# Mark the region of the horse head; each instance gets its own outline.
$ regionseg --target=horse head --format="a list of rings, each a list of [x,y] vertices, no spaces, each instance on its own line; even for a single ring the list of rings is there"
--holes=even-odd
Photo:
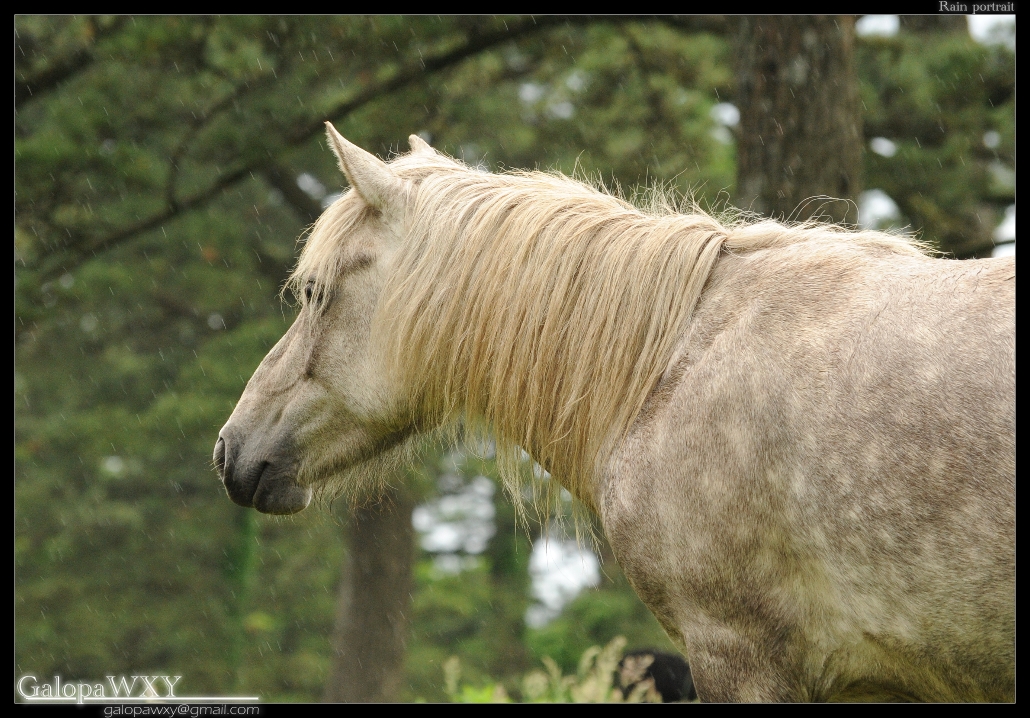
[[[239,505],[274,514],[291,514],[305,509],[316,492],[353,468],[373,462],[414,434],[410,413],[382,370],[383,363],[372,340],[372,319],[395,251],[403,239],[409,183],[383,161],[347,141],[327,122],[327,138],[352,189],[326,210],[313,229],[291,283],[300,301],[300,310],[290,329],[267,355],[252,376],[227,423],[220,429],[213,461],[230,498]],[[413,154],[434,153],[430,146],[414,135],[411,140]]]

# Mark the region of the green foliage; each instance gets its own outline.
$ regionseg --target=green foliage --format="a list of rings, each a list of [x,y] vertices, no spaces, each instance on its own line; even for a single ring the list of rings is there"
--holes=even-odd
[[[461,673],[461,664],[457,656],[452,656],[443,663],[445,690],[451,702],[460,703],[506,703],[511,702],[502,685],[495,683],[488,683],[479,687],[474,687],[468,684],[460,685]]]
[[[654,617],[637,597],[622,573],[614,563],[603,567],[610,577],[599,588],[586,590],[566,607],[560,616],[541,628],[527,629],[526,643],[532,656],[538,660],[550,657],[564,671],[574,670],[584,652],[592,645],[606,645],[621,635],[629,640],[631,649],[650,648],[668,652],[678,652]]]
[[[617,636],[603,647],[590,646],[582,653],[572,674],[566,676],[559,665],[548,657],[543,658],[544,670],[536,669],[525,674],[518,682],[518,703],[588,703],[661,702],[660,697],[645,684],[638,686],[625,697],[617,684],[616,669],[626,644],[625,637]],[[452,656],[443,664],[445,692],[452,703],[508,703],[513,701],[502,684],[488,680],[477,687],[461,681],[462,667],[458,656]]]
[[[460,554],[454,557],[458,562],[458,571],[423,550],[416,565],[412,628],[407,651],[405,699],[446,700],[439,681],[441,668],[452,654],[460,655],[465,665],[465,675],[477,681],[490,676],[509,677],[527,668],[530,660],[523,641],[525,628],[524,617],[529,600],[528,560],[532,549],[524,527],[517,527],[514,507],[498,488],[494,493],[495,531],[484,553],[476,555]],[[499,485],[495,461],[464,453],[450,452],[429,457],[414,480],[428,492],[435,491],[438,477],[449,476],[465,484],[479,476],[485,476]]]
[[[858,44],[857,59],[867,138],[884,137],[896,143],[896,154],[886,157],[869,150],[865,156],[866,186],[880,188],[897,202],[903,216],[894,224],[920,231],[922,238],[959,257],[988,255],[993,245],[991,235],[1006,207],[1014,202],[1015,132],[1015,57],[1002,46],[984,47],[976,44],[967,33],[928,36],[903,32],[895,37],[868,39]],[[988,132],[998,133],[995,146],[990,148],[985,140]]]
[[[478,63],[471,63],[439,86],[440,99],[436,113],[427,118],[426,129],[445,150],[474,163],[482,161],[492,167],[550,167],[570,173],[577,169],[629,187],[651,181],[671,181],[683,190],[702,187],[706,195],[733,188],[733,148],[713,141],[709,134],[713,124],[708,112],[717,101],[714,89],[731,83],[727,42],[710,35],[686,35],[661,25],[601,22],[582,28],[567,28],[550,36],[537,38]],[[480,131],[481,126],[495,128],[488,135]],[[518,111],[520,121],[512,122],[511,112]],[[549,147],[545,156],[539,148]]]

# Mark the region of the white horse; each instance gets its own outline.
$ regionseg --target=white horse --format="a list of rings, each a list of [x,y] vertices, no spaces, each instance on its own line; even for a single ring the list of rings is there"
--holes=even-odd
[[[346,141],[329,124],[327,137],[352,188],[317,220],[291,281],[303,304],[294,324],[254,373],[215,447],[215,462],[232,500],[271,514],[301,511],[315,492],[368,488],[415,435],[458,421],[493,432],[506,481],[517,481],[516,455],[521,446],[600,518],[608,540],[635,589],[689,659],[699,696],[706,701],[872,699],[1008,701],[1014,700],[1015,258],[970,261],[930,258],[908,239],[819,225],[786,226],[772,221],[721,223],[706,215],[643,211],[576,181],[541,173],[487,174],[442,156],[413,135],[411,153],[388,164]]]

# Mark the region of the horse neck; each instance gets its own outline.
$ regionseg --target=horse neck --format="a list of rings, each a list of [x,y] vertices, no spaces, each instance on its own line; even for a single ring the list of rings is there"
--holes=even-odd
[[[530,196],[506,212],[471,205],[451,220],[456,229],[441,233],[426,225],[426,239],[398,261],[395,285],[387,290],[384,313],[396,322],[395,345],[387,355],[394,358],[418,413],[437,422],[460,416],[494,430],[500,454],[518,456],[518,446],[527,450],[574,494],[585,499],[592,491],[595,472],[629,426],[667,367],[679,336],[726,237],[720,226],[706,216],[649,217],[603,199],[578,205],[571,201],[541,221]]]

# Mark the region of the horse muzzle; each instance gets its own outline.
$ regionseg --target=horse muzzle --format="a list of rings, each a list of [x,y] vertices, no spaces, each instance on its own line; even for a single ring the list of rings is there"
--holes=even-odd
[[[264,451],[255,456],[249,456],[243,451],[246,442],[235,436],[227,425],[220,433],[213,454],[214,463],[230,499],[241,507],[254,508],[263,513],[286,515],[299,512],[308,506],[312,498],[312,488],[299,486],[295,477],[295,462],[289,459],[289,452],[278,450]]]

